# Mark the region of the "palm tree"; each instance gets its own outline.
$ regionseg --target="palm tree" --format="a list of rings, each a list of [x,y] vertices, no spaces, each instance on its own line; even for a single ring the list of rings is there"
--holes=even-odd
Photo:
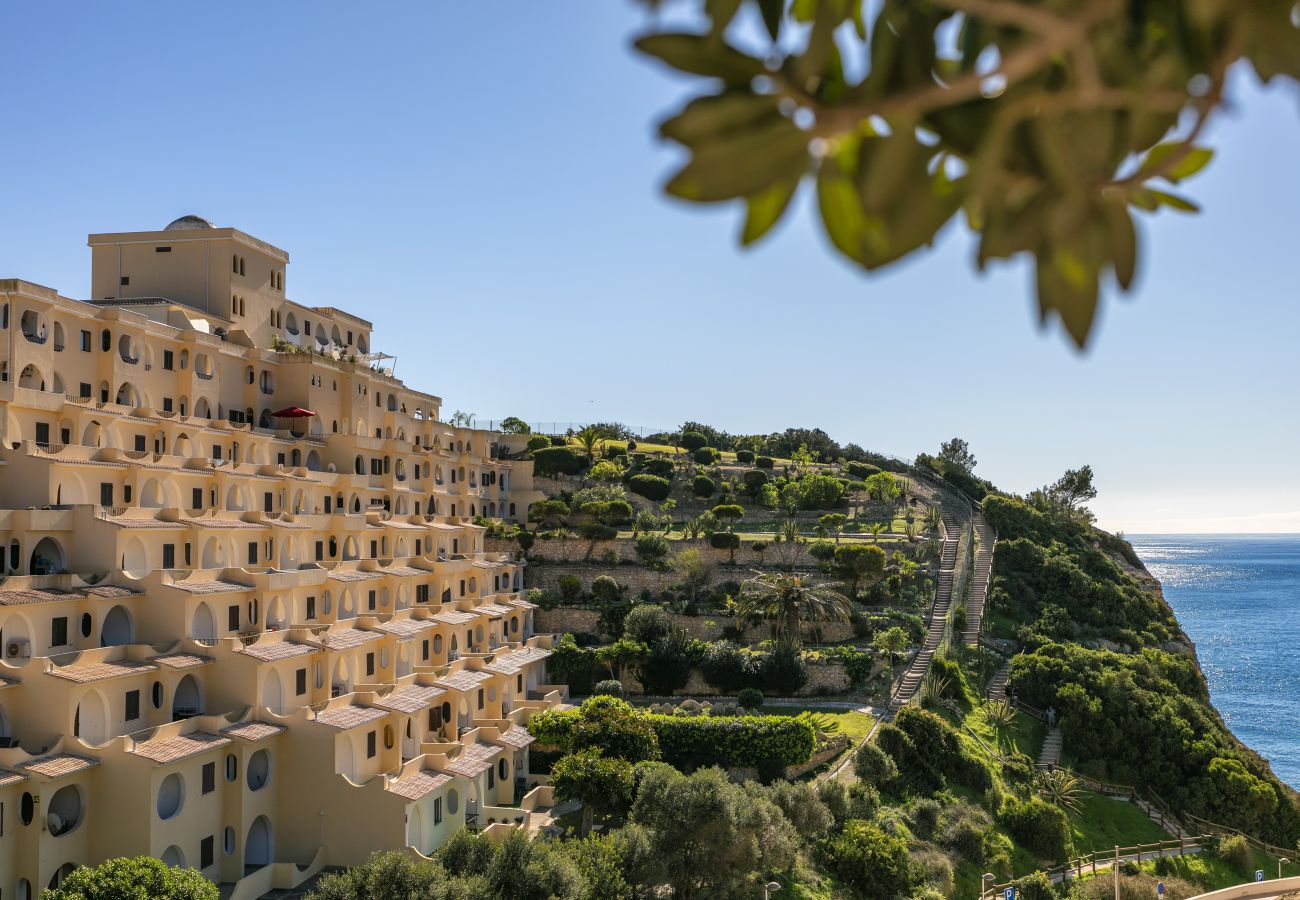
[[[735,604],[736,616],[741,620],[769,622],[777,642],[796,647],[801,638],[801,626],[806,623],[835,622],[848,622],[852,612],[852,603],[839,589],[839,583],[816,582],[804,576],[781,573],[758,573],[744,582]]]
[[[880,522],[872,522],[866,527],[872,536],[873,542],[878,542],[880,535],[886,528],[885,524]]]
[[[602,447],[605,441],[605,436],[601,431],[589,426],[574,434],[575,438],[586,454],[589,463],[594,461],[595,452]]]

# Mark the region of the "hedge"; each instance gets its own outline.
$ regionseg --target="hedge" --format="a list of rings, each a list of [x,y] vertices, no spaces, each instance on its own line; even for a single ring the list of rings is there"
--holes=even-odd
[[[667,458],[657,457],[644,460],[643,468],[647,474],[653,475],[665,478],[671,478],[674,471],[674,466],[672,460]]]
[[[755,465],[761,469],[774,469],[774,460],[772,457],[764,456],[758,456],[755,460]]]
[[[696,475],[692,482],[692,491],[695,496],[703,498],[709,497],[716,491],[716,484],[712,479],[705,475]]]
[[[694,459],[697,464],[704,465],[711,465],[717,462],[722,456],[716,448],[708,447],[703,447],[698,449],[694,453]]]
[[[657,736],[664,761],[680,768],[717,764],[726,767],[752,767],[775,761],[786,767],[807,762],[813,755],[816,745],[815,728],[805,719],[787,716],[680,716],[648,714],[649,719]],[[543,744],[567,748],[581,715],[579,710],[541,712],[528,722],[528,730]]]
[[[552,477],[558,474],[574,475],[581,471],[583,459],[568,447],[551,447],[534,451],[534,473],[539,476]]]
[[[736,458],[737,462],[746,464],[753,463],[755,458],[755,453],[750,450],[742,450],[736,450]]]
[[[632,477],[629,482],[629,489],[635,493],[653,501],[662,501],[669,496],[671,485],[667,479],[657,476],[645,474],[639,474]]]
[[[710,546],[716,549],[721,549],[734,550],[739,548],[741,543],[741,539],[739,535],[731,532],[717,532],[709,536]]]

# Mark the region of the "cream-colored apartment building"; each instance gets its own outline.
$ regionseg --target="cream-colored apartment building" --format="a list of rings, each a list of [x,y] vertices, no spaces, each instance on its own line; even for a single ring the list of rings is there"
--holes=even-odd
[[[531,463],[504,459],[507,437],[440,422],[440,400],[396,380],[372,345],[372,323],[336,308],[307,306],[286,298],[287,253],[247,234],[187,215],[159,231],[91,235],[92,298],[81,302],[20,279],[0,282],[0,900],[32,900],[76,866],[120,855],[148,855],[198,869],[237,899],[296,886],[326,865],[355,865],[380,848],[428,854],[462,825],[499,829],[524,824],[548,791],[529,780],[527,718],[564,701],[564,689],[545,684],[550,636],[535,635],[520,560],[483,551],[483,529],[474,519],[522,519],[533,499]]]

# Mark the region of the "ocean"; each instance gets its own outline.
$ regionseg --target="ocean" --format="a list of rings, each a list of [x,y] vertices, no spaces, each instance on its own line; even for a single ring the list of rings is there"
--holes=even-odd
[[[1185,632],[1195,644],[1213,702],[1235,735],[1270,761],[1277,776],[1300,789],[1300,614],[1300,535],[1127,535],[1138,555],[1163,586],[1164,593]]]

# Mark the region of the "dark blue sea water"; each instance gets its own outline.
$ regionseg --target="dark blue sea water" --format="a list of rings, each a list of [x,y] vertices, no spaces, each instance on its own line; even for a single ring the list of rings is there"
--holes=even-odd
[[[1213,701],[1230,728],[1246,744],[1270,760],[1277,776],[1300,789],[1300,535],[1127,535],[1135,549],[1153,575],[1161,581],[1165,596],[1187,634],[1195,643]]]

